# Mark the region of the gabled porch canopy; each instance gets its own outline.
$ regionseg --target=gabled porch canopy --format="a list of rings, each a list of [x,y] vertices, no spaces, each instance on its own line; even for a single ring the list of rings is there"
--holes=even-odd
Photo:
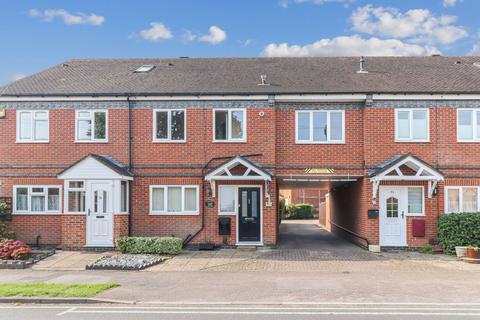
[[[123,180],[133,180],[133,176],[125,166],[111,157],[93,154],[89,154],[74,163],[69,167],[65,169],[58,174],[59,179],[69,180],[76,179],[82,180],[86,179]]]
[[[434,168],[418,158],[410,154],[397,156],[383,163],[377,168],[373,170],[369,173],[370,180],[372,183],[372,200],[375,204],[380,181],[428,181],[428,197],[431,198],[436,187],[439,181],[442,181],[444,178],[443,174]]]
[[[205,176],[205,180],[211,182],[212,192],[212,196],[215,197],[215,181],[265,181],[266,186],[265,191],[268,198],[270,194],[269,189],[269,185],[272,178],[272,174],[266,170],[262,168],[257,164],[250,160],[240,156],[235,157],[212,170]]]

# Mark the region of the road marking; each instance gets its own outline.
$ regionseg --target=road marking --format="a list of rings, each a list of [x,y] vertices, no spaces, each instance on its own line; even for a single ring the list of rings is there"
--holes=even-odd
[[[78,308],[76,307],[72,307],[68,309],[67,309],[62,312],[58,313],[57,316],[61,316],[68,313],[75,311]]]

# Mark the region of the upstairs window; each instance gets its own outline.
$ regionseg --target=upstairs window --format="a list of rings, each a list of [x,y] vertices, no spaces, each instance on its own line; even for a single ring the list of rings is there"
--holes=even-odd
[[[298,111],[296,114],[296,143],[344,143],[344,111]]]
[[[21,213],[38,214],[43,213],[60,213],[60,201],[61,197],[60,192],[60,187],[56,186],[38,186],[14,186],[14,213]]]
[[[76,142],[108,142],[108,129],[107,110],[81,110],[76,112]]]
[[[459,109],[457,112],[457,140],[460,142],[469,142],[480,141],[480,110],[476,109]]]
[[[153,140],[156,142],[186,142],[186,110],[154,110],[154,129]]]
[[[17,111],[17,142],[49,142],[49,115],[48,111]]]
[[[395,120],[396,126],[395,130],[396,134],[395,138],[397,142],[429,142],[429,113],[427,109],[396,109],[395,112]]]
[[[221,142],[242,142],[246,141],[246,113],[245,109],[233,109],[229,110],[214,110],[214,141]]]

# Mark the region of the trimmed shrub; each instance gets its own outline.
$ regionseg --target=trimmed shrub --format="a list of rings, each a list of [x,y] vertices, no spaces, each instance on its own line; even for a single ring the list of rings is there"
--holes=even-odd
[[[312,219],[313,217],[313,206],[309,204],[292,204],[287,206],[288,218],[293,219]]]
[[[279,199],[279,206],[280,218],[282,219],[286,218],[287,213],[286,202],[286,201],[284,197],[280,196]]]
[[[175,255],[179,254],[182,250],[182,246],[183,244],[182,239],[173,237],[123,237],[116,240],[116,246],[119,251],[123,253],[138,254],[164,254]]]
[[[439,219],[438,232],[438,238],[439,242],[443,247],[445,253],[451,254],[455,254],[455,246],[480,246],[480,213],[453,213],[444,215]]]
[[[0,239],[16,239],[16,235],[15,235],[14,231],[11,230],[9,226],[4,223],[0,223]]]
[[[12,259],[17,260],[24,260],[30,258],[32,254],[32,250],[24,243],[22,241],[9,239],[2,239],[0,242],[0,258],[6,260]]]

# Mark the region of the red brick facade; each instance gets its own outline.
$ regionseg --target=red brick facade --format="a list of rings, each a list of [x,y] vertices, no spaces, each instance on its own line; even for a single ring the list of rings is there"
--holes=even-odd
[[[259,107],[253,102],[247,108],[247,142],[227,143],[213,142],[212,108],[215,101],[204,107],[187,107],[186,143],[152,143],[152,108],[134,106],[131,113],[131,170],[134,178],[130,185],[130,214],[114,214],[114,239],[127,235],[140,236],[177,236],[185,239],[194,235],[192,244],[208,243],[236,245],[237,219],[231,215],[232,235],[225,237],[218,235],[218,198],[207,193],[210,183],[202,180],[205,174],[221,161],[206,166],[214,157],[232,157],[238,155],[254,155],[250,159],[272,173],[271,190],[271,207],[262,201],[262,232],[264,245],[275,245],[278,237],[277,190],[281,185],[280,176],[310,176],[304,172],[306,168],[334,168],[334,175],[356,177],[357,181],[338,186],[324,182],[320,188],[330,189],[329,202],[330,211],[327,219],[368,239],[369,244],[379,244],[379,220],[367,218],[367,209],[378,209],[378,203],[372,203],[372,185],[367,175],[370,170],[393,156],[410,153],[441,171],[447,177],[438,186],[438,194],[430,198],[425,197],[425,216],[415,219],[426,219],[426,237],[413,239],[411,228],[412,217],[407,217],[407,242],[409,246],[419,246],[435,240],[438,217],[444,212],[444,185],[480,185],[477,155],[480,150],[480,143],[458,143],[456,137],[456,108],[443,105],[439,107],[432,105],[429,109],[430,141],[425,143],[395,142],[394,101],[391,107],[372,107],[363,105],[331,104],[326,108],[345,110],[345,144],[295,144],[295,110],[312,107],[307,105]],[[13,197],[13,185],[60,185],[64,194],[63,181],[55,176],[66,167],[88,154],[107,155],[124,164],[129,164],[128,121],[129,110],[125,108],[108,108],[108,143],[75,143],[75,109],[52,102],[60,107],[49,109],[49,143],[16,143],[16,109],[7,107],[6,117],[0,120],[0,196]],[[84,247],[86,240],[86,223],[84,214],[63,214],[63,196],[60,214],[26,215],[14,214],[10,223],[20,239],[32,243],[61,245],[68,248]],[[150,185],[194,185],[199,187],[199,215],[150,215]],[[263,181],[228,181],[224,184],[267,186]],[[216,205],[209,209],[205,203],[210,200]],[[427,191],[427,184],[419,181],[415,185],[423,185]],[[98,109],[102,109],[102,102],[96,102]],[[331,175],[324,174],[325,180],[331,179]],[[409,185],[405,181],[394,184]]]

